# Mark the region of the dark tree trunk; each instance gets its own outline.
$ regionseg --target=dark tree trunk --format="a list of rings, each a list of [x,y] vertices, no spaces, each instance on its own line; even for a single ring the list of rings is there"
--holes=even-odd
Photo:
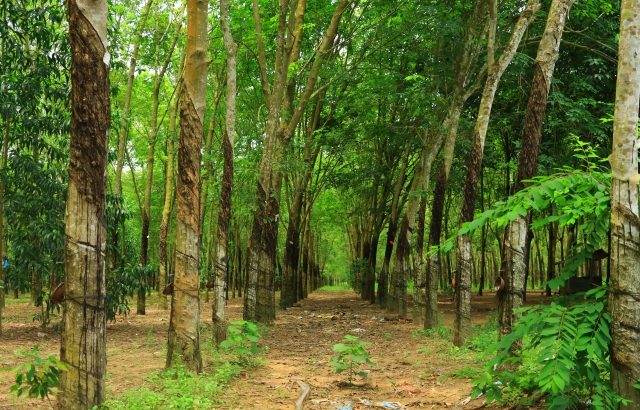
[[[397,230],[397,225],[394,221],[390,221],[387,231],[387,236],[385,246],[385,251],[383,263],[378,279],[378,287],[377,302],[379,306],[383,308],[387,306],[389,285],[389,268],[392,255],[395,238]]]

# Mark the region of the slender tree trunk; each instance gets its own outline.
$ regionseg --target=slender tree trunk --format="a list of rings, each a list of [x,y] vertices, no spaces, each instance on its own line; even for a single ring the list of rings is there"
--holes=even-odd
[[[636,387],[640,379],[640,356],[637,351],[640,344],[640,277],[639,273],[640,259],[640,218],[638,210],[638,143],[637,134],[640,91],[640,38],[640,0],[623,0],[621,8],[621,23],[619,45],[612,155],[609,157],[612,169],[611,208],[611,271],[609,299],[609,308],[612,320],[611,377],[614,390],[623,397],[632,401],[630,409],[640,409],[640,390]]]
[[[162,300],[161,304],[165,310],[167,307],[167,297],[162,293],[166,285],[168,273],[168,263],[167,240],[174,196],[174,161],[175,155],[174,142],[176,131],[176,120],[181,98],[183,80],[180,77],[176,90],[176,100],[171,112],[169,122],[169,127],[166,145],[166,150],[167,158],[166,162],[165,179],[164,200],[159,231],[159,261],[158,284],[158,290]]]
[[[526,29],[534,18],[536,12],[540,7],[540,0],[529,0],[526,6],[515,25],[508,43],[499,59],[494,61],[496,14],[495,0],[490,7],[490,25],[488,47],[489,71],[482,95],[474,130],[472,147],[467,164],[467,173],[465,178],[463,203],[460,220],[460,225],[473,219],[478,181],[481,169],[485,140],[493,102],[501,77],[515,54]],[[470,284],[472,261],[471,237],[467,235],[462,235],[457,238],[456,260],[457,258],[455,291],[456,315],[454,326],[454,343],[460,347],[470,335],[471,331]]]
[[[6,274],[4,267],[4,259],[6,251],[4,203],[4,183],[0,180],[0,336],[2,333],[2,311],[5,306],[6,291],[7,287]],[[5,173],[7,168],[8,160],[8,152],[10,129],[10,121],[7,116],[4,119],[4,129],[2,143],[0,163],[0,168],[1,172]]]
[[[300,226],[305,193],[311,181],[313,175],[313,171],[319,152],[319,148],[314,148],[313,134],[317,128],[322,108],[322,98],[318,98],[315,103],[312,119],[305,133],[304,161],[304,169],[303,174],[298,178],[294,178],[294,188],[293,197],[289,211],[289,217],[282,270],[281,280],[282,284],[280,303],[280,307],[284,309],[289,307],[298,300],[296,292],[296,281],[299,273],[298,271],[300,248]]]
[[[480,277],[478,293],[479,296],[482,296],[485,284],[486,266],[486,227],[487,226],[483,225],[481,231],[481,246]],[[484,186],[484,170],[483,170],[480,177],[481,189],[481,212],[484,212],[485,208],[485,204],[484,195],[485,191]]]
[[[522,143],[519,158],[518,174],[514,186],[514,193],[524,188],[524,181],[535,176],[537,168],[537,160],[546,105],[555,66],[558,56],[560,44],[565,23],[574,0],[554,0],[551,5],[544,33],[539,44],[527,109],[524,120]],[[502,294],[504,306],[500,332],[503,336],[510,333],[513,325],[517,319],[514,311],[523,304],[527,265],[527,258],[529,251],[527,244],[528,220],[527,216],[520,216],[512,222],[507,227],[507,241],[505,245],[506,256],[505,287]]]
[[[468,19],[463,48],[456,65],[456,87],[452,93],[452,101],[447,116],[443,122],[443,131],[446,135],[443,152],[443,164],[435,187],[430,224],[429,247],[438,245],[440,241],[445,196],[449,173],[453,160],[455,144],[460,117],[465,103],[476,90],[480,83],[468,87],[467,83],[479,53],[477,45],[484,34],[480,34],[483,28],[485,2],[477,1],[472,13]],[[424,326],[428,329],[436,326],[437,314],[437,284],[439,279],[444,277],[440,255],[436,253],[429,257],[425,267],[426,271],[425,296],[426,300],[425,307],[426,308]],[[482,77],[478,72],[477,81]],[[448,267],[449,258],[447,254],[446,258]]]
[[[381,308],[385,308],[390,304],[396,304],[395,300],[389,294],[389,279],[390,267],[398,226],[398,221],[401,209],[400,205],[402,189],[407,177],[407,170],[409,159],[409,151],[405,150],[403,154],[403,160],[394,187],[389,218],[383,263],[378,279],[378,290],[377,301]],[[373,194],[377,195],[377,187],[380,179],[376,179],[374,186],[376,189]]]
[[[231,208],[233,177],[233,146],[235,129],[236,95],[236,62],[237,46],[233,39],[230,27],[229,0],[220,0],[220,19],[225,49],[227,54],[226,103],[226,111],[225,130],[223,134],[222,146],[224,161],[220,206],[218,217],[217,239],[215,261],[215,302],[213,308],[213,323],[217,344],[221,343],[226,337],[227,318],[225,309],[226,305],[225,290],[227,286],[227,278],[229,254],[228,250],[229,240],[229,230],[231,219]]]
[[[409,259],[411,246],[411,236],[415,227],[416,215],[418,211],[420,201],[420,197],[416,194],[419,191],[426,191],[429,183],[429,176],[432,164],[442,141],[442,137],[439,137],[435,144],[429,144],[426,135],[422,141],[424,145],[421,151],[420,162],[416,168],[414,177],[409,192],[409,197],[406,212],[401,224],[398,236],[398,242],[396,250],[396,258],[394,264],[394,274],[395,282],[391,284],[394,288],[395,299],[397,302],[396,306],[390,306],[392,311],[398,312],[401,318],[407,318],[407,313],[408,302],[407,293],[407,278],[410,267],[410,263]]]
[[[549,237],[547,253],[547,281],[549,281],[556,277],[556,258],[555,256],[556,252],[557,230],[554,223],[550,223],[548,229],[549,233]],[[550,297],[552,293],[552,290],[548,284],[546,286],[546,296]]]
[[[200,311],[199,284],[200,251],[199,247],[200,229],[200,173],[202,138],[203,134],[207,77],[207,34],[208,0],[187,0],[187,35],[185,75],[180,110],[180,145],[178,156],[177,211],[176,248],[174,283],[168,339],[167,368],[172,366],[174,352],[181,356],[183,361],[189,369],[200,373],[202,366],[199,341],[199,315]]]
[[[418,222],[416,242],[415,279],[414,290],[414,294],[413,296],[415,304],[424,308],[425,299],[426,271],[424,267],[425,258],[424,257],[424,241],[426,218],[426,211],[427,199],[425,195],[421,199],[418,214]]]
[[[106,355],[105,276],[104,254],[106,237],[105,218],[105,175],[107,160],[107,136],[110,120],[109,55],[107,49],[107,1],[69,0],[67,4],[70,42],[72,53],[71,132],[69,176],[65,222],[65,281],[64,326],[61,347],[61,360],[69,367],[61,376],[61,392],[56,406],[61,409],[87,409],[99,405],[105,397]]]
[[[129,126],[129,119],[131,100],[138,54],[143,32],[148,18],[153,0],[147,0],[144,6],[140,20],[136,27],[136,32],[133,41],[133,47],[129,64],[127,79],[127,85],[125,92],[118,134],[117,158],[116,162],[114,188],[116,195],[122,196],[122,172],[125,160],[125,149]]]
[[[144,269],[148,263],[149,233],[150,223],[151,197],[152,191],[156,141],[158,134],[158,117],[160,88],[169,65],[176,45],[180,35],[182,24],[181,19],[177,24],[176,31],[171,45],[164,62],[160,70],[154,80],[154,85],[152,93],[152,112],[150,120],[150,132],[147,142],[147,155],[146,162],[145,187],[143,201],[141,233],[140,265]],[[145,285],[139,287],[137,298],[137,314],[144,315],[146,302],[146,285],[151,284],[146,276],[143,275],[140,279],[141,284]]]

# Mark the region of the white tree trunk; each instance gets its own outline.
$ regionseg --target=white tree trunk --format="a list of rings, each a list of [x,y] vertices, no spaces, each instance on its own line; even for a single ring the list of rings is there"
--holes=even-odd
[[[640,409],[640,390],[634,387],[640,380],[640,219],[638,209],[638,183],[640,179],[638,172],[638,137],[637,133],[640,90],[640,0],[622,0],[621,23],[619,46],[613,142],[613,150],[610,160],[612,169],[611,208],[611,274],[609,304],[612,320],[612,346],[611,355],[613,388],[622,396],[633,401],[629,408]]]

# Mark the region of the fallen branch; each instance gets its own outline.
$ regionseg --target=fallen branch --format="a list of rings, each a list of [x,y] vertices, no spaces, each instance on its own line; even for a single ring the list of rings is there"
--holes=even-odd
[[[295,410],[303,410],[304,408],[304,402],[309,398],[310,394],[310,386],[307,384],[301,381],[297,381],[298,385],[299,385],[301,390],[301,394],[300,395],[296,401],[295,406]]]

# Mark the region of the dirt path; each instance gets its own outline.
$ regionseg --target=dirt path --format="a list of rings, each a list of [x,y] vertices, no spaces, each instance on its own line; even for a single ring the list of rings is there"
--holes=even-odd
[[[367,403],[400,403],[409,408],[443,409],[456,407],[469,396],[471,385],[465,377],[471,366],[478,367],[477,359],[440,338],[415,334],[422,328],[419,322],[399,321],[384,311],[360,300],[355,293],[348,291],[334,292],[318,291],[295,307],[277,313],[277,321],[262,343],[268,348],[264,361],[264,366],[248,370],[228,388],[218,409],[267,410],[292,409],[299,394],[298,380],[311,385],[311,399],[305,404],[307,409],[338,409],[342,410],[366,408]],[[161,300],[154,294],[147,299],[147,315],[120,316],[107,326],[107,397],[112,398],[145,385],[146,376],[163,368],[169,312],[161,307]],[[0,337],[0,409],[48,409],[52,406],[46,401],[14,397],[8,390],[15,380],[13,368],[26,360],[15,352],[38,345],[42,356],[59,354],[60,334],[51,328],[43,329],[31,319],[38,309],[30,305],[27,298],[11,299],[4,312],[3,333]],[[371,359],[377,364],[359,388],[338,386],[347,376],[334,374],[329,362],[334,355],[331,347],[348,334],[357,336],[368,343]],[[482,297],[473,296],[473,323],[483,323],[495,308],[495,295],[489,294]],[[440,296],[439,302],[442,324],[451,328],[454,314],[450,297]],[[242,314],[242,299],[229,300],[229,315],[232,320],[240,319]],[[210,323],[211,303],[201,303],[201,319],[204,332]],[[540,303],[545,298],[532,294],[528,303]],[[468,410],[479,407],[482,403],[478,400],[463,407]],[[60,322],[58,316],[52,323]]]
[[[459,407],[468,396],[471,388],[469,381],[445,377],[451,372],[465,368],[465,363],[451,355],[451,345],[437,338],[429,339],[415,334],[420,328],[419,324],[402,321],[367,303],[362,302],[353,292],[320,292],[313,294],[297,306],[280,313],[264,343],[268,346],[264,366],[247,372],[242,379],[233,384],[221,409],[292,409],[300,391],[297,381],[303,381],[311,386],[311,397],[304,408],[321,409],[362,409],[385,402],[390,409],[394,403],[411,408],[438,409]],[[361,382],[362,387],[339,387],[346,376],[334,374],[329,362],[333,356],[332,345],[339,342],[347,334],[357,336],[368,343],[371,358],[377,365],[371,369],[369,377]]]

